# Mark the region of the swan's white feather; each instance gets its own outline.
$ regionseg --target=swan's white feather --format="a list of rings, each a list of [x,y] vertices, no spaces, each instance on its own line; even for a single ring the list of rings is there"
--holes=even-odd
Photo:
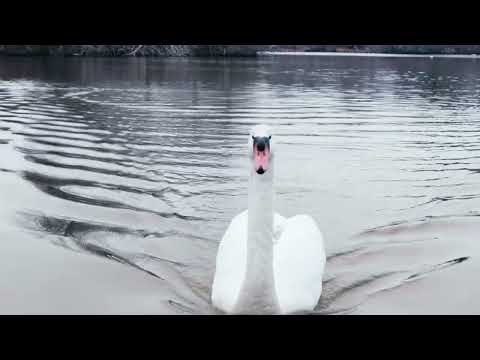
[[[245,279],[246,269],[247,234],[248,224],[248,210],[245,210],[233,218],[220,243],[217,254],[215,274],[212,289],[212,302],[215,307],[227,313],[233,313],[239,297],[241,289]],[[274,242],[278,241],[281,235],[286,219],[282,216],[276,213],[274,217]]]
[[[274,252],[273,261],[276,295],[282,313],[291,313],[312,310],[318,303],[322,290],[322,280],[326,259],[322,234],[314,220],[306,215],[300,215],[287,219],[276,213],[274,219]],[[246,257],[248,213],[247,209],[233,218],[220,243],[217,255],[215,276],[212,288],[212,301],[215,307],[227,313],[233,313],[245,278],[246,270]]]
[[[227,313],[233,313],[245,276],[246,269],[247,223],[247,211],[244,211],[233,218],[220,243],[217,254],[215,275],[212,287],[212,302],[215,307]]]
[[[308,215],[297,215],[285,221],[282,234],[274,246],[273,264],[276,294],[281,312],[285,314],[313,310],[320,298],[322,290],[322,281],[326,258],[322,234],[314,220]]]

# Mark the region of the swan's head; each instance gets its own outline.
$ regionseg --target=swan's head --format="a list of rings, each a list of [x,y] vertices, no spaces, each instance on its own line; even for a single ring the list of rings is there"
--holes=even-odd
[[[250,156],[253,162],[254,169],[256,173],[261,175],[268,171],[272,159],[273,153],[273,145],[271,129],[265,125],[257,125],[252,128],[250,132],[249,141]]]

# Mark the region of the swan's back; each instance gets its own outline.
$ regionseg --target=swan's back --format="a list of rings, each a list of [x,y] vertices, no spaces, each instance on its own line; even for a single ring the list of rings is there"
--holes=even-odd
[[[274,258],[273,262],[276,294],[282,313],[290,313],[313,310],[320,298],[322,290],[322,281],[326,259],[323,237],[316,223],[309,215],[298,215],[286,220],[282,233],[274,248]]]
[[[248,218],[248,210],[245,210],[233,218],[222,239],[219,245],[216,261],[216,266],[212,289],[212,302],[215,307],[227,313],[234,313],[245,279],[247,262],[247,240]],[[273,241],[278,241],[286,220],[283,216],[275,213],[274,218],[274,237]]]
[[[300,215],[287,219],[275,213],[274,222],[274,243],[273,266],[276,296],[282,313],[286,314],[295,312],[310,311],[317,305],[322,291],[322,281],[326,259],[323,237],[315,221],[307,215]],[[246,275],[246,260],[248,211],[244,211],[233,218],[220,243],[217,254],[215,274],[212,289],[212,302],[215,307],[227,313],[234,313]]]

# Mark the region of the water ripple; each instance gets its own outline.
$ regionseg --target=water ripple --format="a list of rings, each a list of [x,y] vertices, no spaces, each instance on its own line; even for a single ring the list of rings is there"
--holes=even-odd
[[[302,212],[314,216],[325,236],[328,253],[328,280],[316,313],[349,313],[374,295],[418,278],[428,278],[436,271],[475,257],[469,252],[459,254],[457,238],[452,237],[442,248],[450,257],[436,256],[444,234],[462,222],[461,215],[477,220],[480,209],[480,147],[477,141],[480,137],[478,85],[476,81],[477,65],[463,60],[461,67],[452,60],[374,58],[297,58],[293,59],[261,59],[253,61],[165,60],[134,59],[114,64],[103,59],[79,61],[65,59],[55,63],[53,72],[47,61],[0,59],[0,188],[6,211],[29,213],[37,232],[59,246],[104,257],[144,271],[185,292],[181,300],[171,300],[171,306],[188,313],[206,312],[217,244],[233,216],[247,207],[248,160],[246,147],[249,128],[260,121],[274,127],[276,210],[288,217]]]

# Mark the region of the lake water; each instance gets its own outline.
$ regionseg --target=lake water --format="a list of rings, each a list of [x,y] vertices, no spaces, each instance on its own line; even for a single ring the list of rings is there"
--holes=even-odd
[[[281,56],[250,59],[110,59],[0,58],[0,254],[0,313],[122,313],[215,314],[209,302],[217,246],[232,217],[247,207],[247,134],[252,125],[265,122],[274,128],[276,141],[276,211],[285,216],[306,213],[314,217],[324,234],[328,258],[323,293],[315,314],[349,314],[480,313],[480,292],[475,286],[480,267],[478,237],[480,226],[480,61],[475,59],[323,56]]]

